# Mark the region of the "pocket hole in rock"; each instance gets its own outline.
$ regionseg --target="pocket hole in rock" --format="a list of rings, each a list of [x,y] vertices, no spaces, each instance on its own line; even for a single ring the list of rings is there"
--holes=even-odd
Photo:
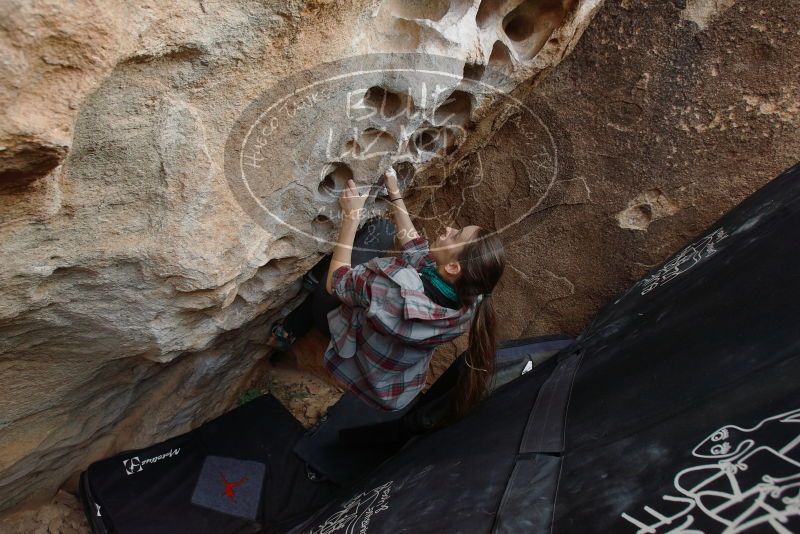
[[[511,40],[516,42],[523,41],[532,35],[534,31],[534,21],[521,14],[515,14],[512,12],[503,19],[503,28],[505,33]]]
[[[337,198],[346,185],[348,180],[353,179],[353,172],[345,163],[336,162],[328,165],[325,169],[323,178],[318,187],[318,191],[321,196],[328,199]]]
[[[457,130],[449,127],[435,128],[429,127],[415,133],[412,139],[412,146],[417,155],[421,153],[431,153],[443,155],[450,155],[457,147]]]
[[[416,172],[414,164],[409,161],[401,161],[393,164],[392,168],[396,171],[399,191],[404,194],[412,180]],[[385,195],[389,193],[382,175],[377,184],[375,200],[377,202],[386,200],[376,195],[378,194]]]
[[[395,138],[387,132],[374,128],[370,128],[361,133],[359,139],[359,143],[362,148],[361,155],[366,156],[380,156],[397,150],[398,144]]]
[[[412,139],[413,145],[418,152],[436,152],[439,147],[438,133],[436,129],[432,128],[427,128],[414,134]]]
[[[403,95],[389,91],[382,87],[378,86],[373,86],[367,90],[363,99],[365,105],[371,108],[384,119],[393,119],[404,113],[410,114],[413,108],[413,101],[411,97],[407,95]]]
[[[412,181],[416,173],[416,169],[412,163],[407,161],[403,161],[395,164],[393,166],[398,176],[398,184],[401,191],[405,191]]]
[[[505,3],[505,0],[483,0],[480,5],[476,15],[476,22],[479,28],[486,28],[491,22],[491,21],[499,16],[498,12]]]
[[[483,76],[485,70],[485,66],[481,64],[475,63],[465,63],[463,70],[462,78],[465,80],[476,81],[480,80]]]
[[[515,49],[519,56],[529,59],[535,56],[541,50],[556,28],[562,24],[574,1],[550,0],[525,0],[503,18],[502,26],[505,33],[515,44]]]
[[[312,220],[312,234],[318,237],[327,238],[332,231],[334,227],[333,223],[330,217],[324,214],[320,213]]]
[[[18,192],[24,190],[37,180],[46,176],[61,163],[66,156],[67,151],[65,147],[36,142],[24,142],[12,147],[2,147],[2,159],[0,159],[0,193],[11,192]]]
[[[434,123],[438,125],[447,124],[463,125],[469,120],[473,106],[472,95],[464,91],[458,90],[454,90],[448,97],[434,112]]]
[[[498,40],[494,45],[491,52],[487,66],[488,66],[491,74],[492,69],[501,72],[506,73],[510,71],[512,67],[511,53],[507,47],[503,42]]]
[[[362,148],[359,143],[355,140],[349,140],[344,146],[344,156],[353,156],[358,157],[362,152]]]

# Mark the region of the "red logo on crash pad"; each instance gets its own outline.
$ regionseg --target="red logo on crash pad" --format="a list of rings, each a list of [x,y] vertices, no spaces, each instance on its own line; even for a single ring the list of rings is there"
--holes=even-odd
[[[244,477],[239,480],[234,482],[230,482],[226,479],[224,474],[220,471],[220,476],[223,483],[225,487],[223,494],[233,501],[236,501],[234,489],[235,488],[245,483],[249,479],[246,477]]]

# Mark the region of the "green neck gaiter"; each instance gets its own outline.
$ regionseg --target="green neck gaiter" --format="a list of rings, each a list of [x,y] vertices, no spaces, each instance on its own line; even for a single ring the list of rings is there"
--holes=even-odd
[[[425,278],[444,296],[449,300],[460,305],[460,300],[454,287],[444,279],[441,276],[435,268],[431,266],[427,266],[422,269],[421,274]]]

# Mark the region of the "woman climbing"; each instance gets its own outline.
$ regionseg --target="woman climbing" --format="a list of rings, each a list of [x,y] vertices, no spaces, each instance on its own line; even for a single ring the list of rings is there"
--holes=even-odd
[[[351,179],[339,197],[342,219],[338,240],[331,257],[318,264],[306,280],[324,277],[306,301],[282,322],[272,326],[271,345],[285,350],[291,342],[314,325],[331,338],[324,356],[325,366],[334,378],[367,403],[386,410],[399,410],[411,402],[424,386],[432,354],[436,346],[454,339],[469,330],[469,344],[465,357],[466,370],[459,376],[453,407],[457,418],[464,415],[486,394],[494,367],[495,341],[495,317],[492,301],[492,292],[504,269],[504,249],[498,237],[479,227],[449,228],[429,247],[428,242],[418,234],[405,207],[394,170],[390,168],[383,177],[396,226],[384,219],[373,219],[357,232],[367,195],[360,195]],[[400,256],[387,256],[396,236],[401,247]]]

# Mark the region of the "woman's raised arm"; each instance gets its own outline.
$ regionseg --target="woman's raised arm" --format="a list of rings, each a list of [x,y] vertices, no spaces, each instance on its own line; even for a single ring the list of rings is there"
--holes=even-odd
[[[342,220],[338,240],[333,252],[327,275],[325,287],[328,293],[332,295],[332,286],[333,274],[339,267],[351,265],[353,243],[367,195],[360,195],[354,180],[348,180],[347,185],[340,195],[339,202],[342,213]]]
[[[412,222],[404,203],[402,195],[399,189],[396,171],[391,167],[384,173],[384,180],[392,207],[392,213],[397,229],[397,238],[401,246],[405,245],[409,241],[419,236]]]

